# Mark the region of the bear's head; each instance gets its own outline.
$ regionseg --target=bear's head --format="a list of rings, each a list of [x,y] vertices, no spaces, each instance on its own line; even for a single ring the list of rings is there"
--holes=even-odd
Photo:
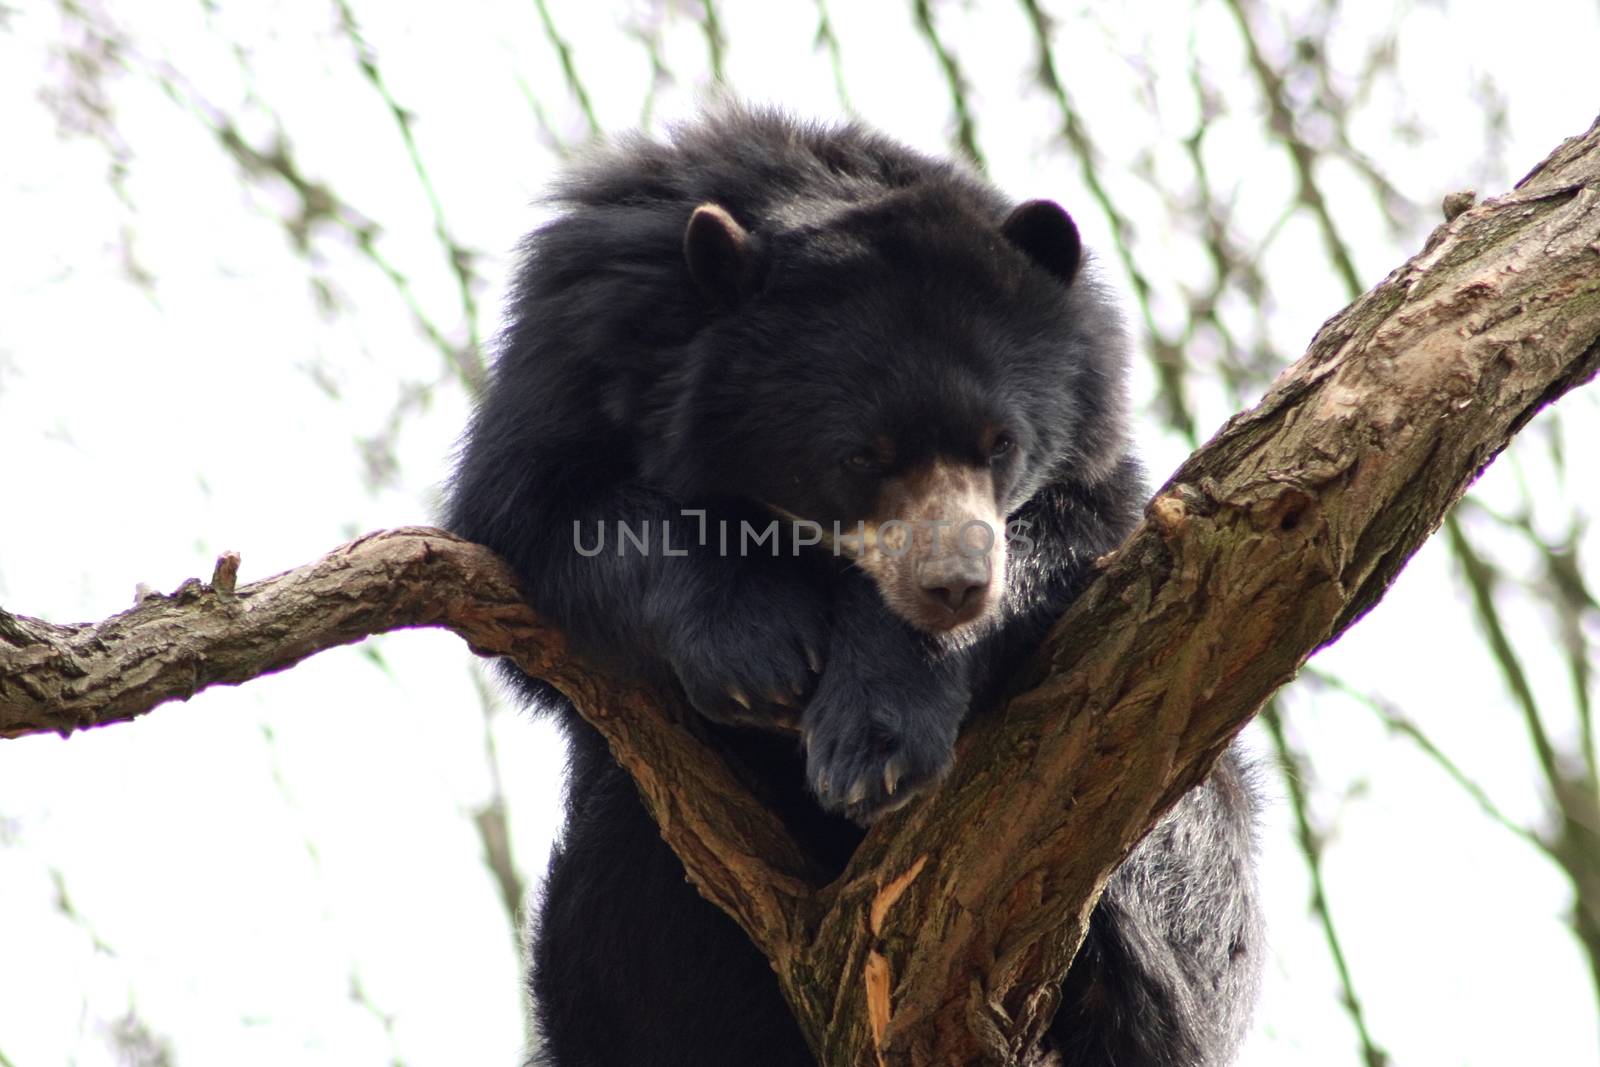
[[[1034,200],[1006,212],[961,190],[905,189],[873,201],[793,205],[750,228],[722,204],[702,204],[684,221],[684,275],[708,314],[663,396],[665,436],[654,471],[687,496],[740,497],[820,532],[820,543],[850,558],[874,579],[887,605],[914,627],[958,641],[996,615],[1006,587],[1008,541],[1029,537],[1015,513],[1048,482],[1096,483],[1107,477],[1124,451],[1123,388],[1126,343],[1120,321],[1102,290],[1082,277],[1082,249],[1073,220],[1053,202]]]

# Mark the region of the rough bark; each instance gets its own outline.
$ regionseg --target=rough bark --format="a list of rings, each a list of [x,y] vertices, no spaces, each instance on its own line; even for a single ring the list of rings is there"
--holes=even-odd
[[[290,667],[312,654],[391,630],[429,625],[453,630],[479,655],[512,657],[524,670],[557,686],[602,730],[646,797],[669,843],[685,860],[702,892],[732,914],[778,917],[779,930],[748,921],[744,925],[764,951],[775,952],[800,938],[786,927],[800,916],[811,892],[800,850],[775,818],[755,801],[720,760],[681,725],[680,706],[671,697],[618,681],[590,667],[568,650],[563,636],[537,618],[521,598],[513,572],[495,553],[441,530],[419,527],[376,532],[342,546],[316,562],[250,585],[232,588],[238,557],[224,555],[210,584],[191,579],[170,595],[148,594],[133,609],[96,624],[56,625],[0,611],[0,738],[49,731],[63,733],[131,719],[170,699],[184,700],[210,685],[234,684]]]
[[[286,667],[318,650],[402,626],[447,626],[483,655],[504,655],[559,686],[608,738],[700,890],[735,918],[768,957],[819,1059],[830,1066],[1027,1062],[1054,1008],[1054,995],[1109,870],[1210,764],[1271,692],[1373,605],[1471,481],[1538,409],[1594,375],[1600,363],[1600,123],[1560,148],[1511,193],[1454,216],[1413,259],[1322,328],[1305,357],[1284,373],[1257,407],[1234,418],[1160,489],[1143,522],[1058,626],[1002,713],[984,717],[962,738],[956,769],[938,792],[876,826],[839,881],[820,887],[792,839],[693,735],[672,696],[623,685],[588,668],[519,600],[513,578],[491,554],[435,530],[402,530],[368,536],[305,568],[236,590],[225,572],[99,624],[63,627],[0,613],[0,736],[75,729],[128,719],[164,701]]]

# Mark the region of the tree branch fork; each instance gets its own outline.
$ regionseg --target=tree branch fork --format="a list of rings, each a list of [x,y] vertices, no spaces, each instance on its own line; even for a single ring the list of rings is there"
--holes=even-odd
[[[1422,252],[1329,322],[1256,407],[1233,418],[1161,487],[1129,541],[1101,562],[1100,577],[1061,621],[1001,712],[978,717],[963,736],[954,771],[937,791],[876,825],[838,881],[822,886],[801,848],[692,729],[678,697],[615,679],[585,663],[521,598],[514,575],[493,553],[439,530],[417,527],[369,533],[305,567],[237,586],[238,557],[225,554],[208,584],[195,580],[97,624],[58,625],[0,611],[0,738],[126,722],[164,702],[290,667],[314,653],[393,629],[423,626],[451,629],[481,656],[503,656],[558,687],[605,736],[701,893],[733,917],[767,957],[821,1063],[862,1065],[1028,1062],[1055,1008],[1054,997],[1109,872],[1185,790],[1199,781],[1234,735],[1307,658],[1367,612],[1469,484],[1540,408],[1593,376],[1600,365],[1600,122],[1559,148],[1511,193],[1459,212],[1435,232]]]

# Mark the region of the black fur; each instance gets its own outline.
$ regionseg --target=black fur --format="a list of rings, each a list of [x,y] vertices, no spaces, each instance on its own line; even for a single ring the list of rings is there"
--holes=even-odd
[[[917,154],[860,127],[808,127],[776,115],[726,108],[661,143],[634,136],[571,168],[555,195],[559,215],[529,238],[492,383],[466,437],[447,520],[455,532],[496,549],[518,569],[532,603],[607,667],[680,685],[717,742],[828,870],[841,870],[867,821],[938,781],[968,708],[992,695],[1135,521],[1146,493],[1123,429],[1126,340],[1109,298],[1082,273],[1076,228],[1054,204],[1013,205],[966,169]],[[539,682],[516,675],[528,693],[562,708],[572,748],[565,832],[554,856],[535,929],[532,984],[546,1063],[562,1066],[811,1064],[766,963],[731,921],[697,895],[597,734]],[[1253,886],[1253,793],[1231,753],[1114,875],[1069,977],[1053,1036],[1066,1065],[1210,1067],[1230,1060],[1243,1032],[1263,952]],[[780,554],[736,551],[741,520],[761,530],[778,514],[829,523],[887,519],[888,500],[929,470],[953,471],[984,487],[1018,530],[986,615],[944,629],[904,606],[915,587],[817,548],[791,552],[797,527],[780,530]],[[651,534],[650,550],[618,552],[617,523]],[[798,725],[801,740],[769,728]]]

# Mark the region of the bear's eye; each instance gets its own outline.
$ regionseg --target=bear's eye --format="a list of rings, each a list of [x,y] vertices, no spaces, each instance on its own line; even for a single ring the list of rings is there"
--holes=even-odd
[[[871,452],[861,451],[851,455],[843,461],[843,465],[854,474],[877,474],[881,469],[876,457]]]
[[[996,437],[990,447],[989,457],[991,461],[997,460],[1012,451],[1015,445],[1014,439],[1008,435],[1002,434]]]

